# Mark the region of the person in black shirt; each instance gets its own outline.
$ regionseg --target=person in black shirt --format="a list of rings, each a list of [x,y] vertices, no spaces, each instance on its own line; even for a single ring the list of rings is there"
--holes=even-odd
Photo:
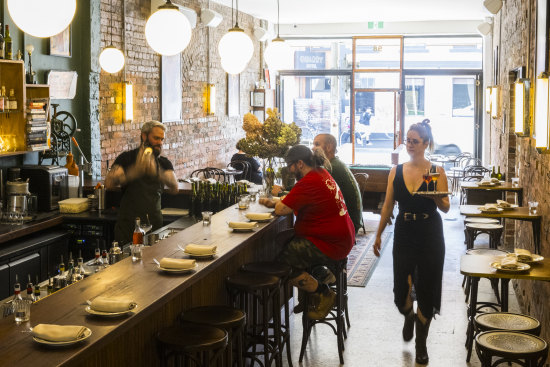
[[[251,172],[250,177],[250,181],[256,184],[262,184],[262,174],[259,162],[254,158],[244,153],[240,144],[240,142],[237,142],[236,147],[238,149],[238,153],[236,153],[232,156],[231,161],[232,162],[245,161],[249,163]]]
[[[111,189],[121,186],[122,190],[122,197],[115,227],[115,238],[119,243],[124,244],[132,240],[132,235],[134,228],[135,218],[139,217],[144,221],[148,215],[153,230],[160,228],[163,222],[161,211],[161,195],[165,186],[169,188],[169,193],[174,194],[178,193],[178,185],[172,163],[165,157],[160,156],[166,128],[163,124],[157,121],[148,121],[141,127],[141,143],[138,148],[122,153],[117,157],[106,178],[105,184],[107,189]]]

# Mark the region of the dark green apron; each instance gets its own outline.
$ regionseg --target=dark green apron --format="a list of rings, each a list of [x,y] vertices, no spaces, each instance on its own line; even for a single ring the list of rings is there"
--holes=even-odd
[[[117,221],[115,225],[115,240],[122,245],[132,241],[132,235],[134,230],[136,217],[140,217],[142,222],[146,221],[146,216],[148,213],[150,222],[152,225],[152,231],[162,227],[163,221],[161,210],[161,197],[163,186],[158,177],[146,176],[134,181],[126,187],[120,203]]]

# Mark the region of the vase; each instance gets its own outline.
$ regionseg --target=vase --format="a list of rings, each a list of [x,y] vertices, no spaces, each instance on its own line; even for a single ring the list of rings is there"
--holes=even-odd
[[[264,194],[267,196],[271,196],[271,194],[275,180],[274,158],[267,158],[263,160],[263,184]]]

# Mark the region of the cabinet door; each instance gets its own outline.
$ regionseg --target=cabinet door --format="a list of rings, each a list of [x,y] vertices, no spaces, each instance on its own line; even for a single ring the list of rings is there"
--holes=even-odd
[[[33,282],[34,282],[37,275],[40,275],[40,254],[35,252],[31,254],[17,260],[13,261],[9,263],[10,281],[11,283],[15,283],[15,279],[17,274],[22,289],[26,288],[27,280],[27,276],[30,275]]]
[[[1,265],[0,268],[0,299],[4,299],[10,296],[10,288],[11,286],[10,281],[9,266],[7,265]]]

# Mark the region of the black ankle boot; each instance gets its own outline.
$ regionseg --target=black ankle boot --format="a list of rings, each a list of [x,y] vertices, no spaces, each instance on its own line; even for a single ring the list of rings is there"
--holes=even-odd
[[[414,333],[415,315],[413,308],[411,306],[411,309],[407,312],[404,315],[405,320],[404,321],[404,325],[402,331],[402,333],[404,341],[410,341],[412,338]]]
[[[431,319],[428,319],[424,325],[419,319],[417,315],[415,318],[416,336],[415,342],[416,352],[416,363],[423,365],[428,364],[429,360],[428,352],[427,351],[426,342],[429,330]]]

